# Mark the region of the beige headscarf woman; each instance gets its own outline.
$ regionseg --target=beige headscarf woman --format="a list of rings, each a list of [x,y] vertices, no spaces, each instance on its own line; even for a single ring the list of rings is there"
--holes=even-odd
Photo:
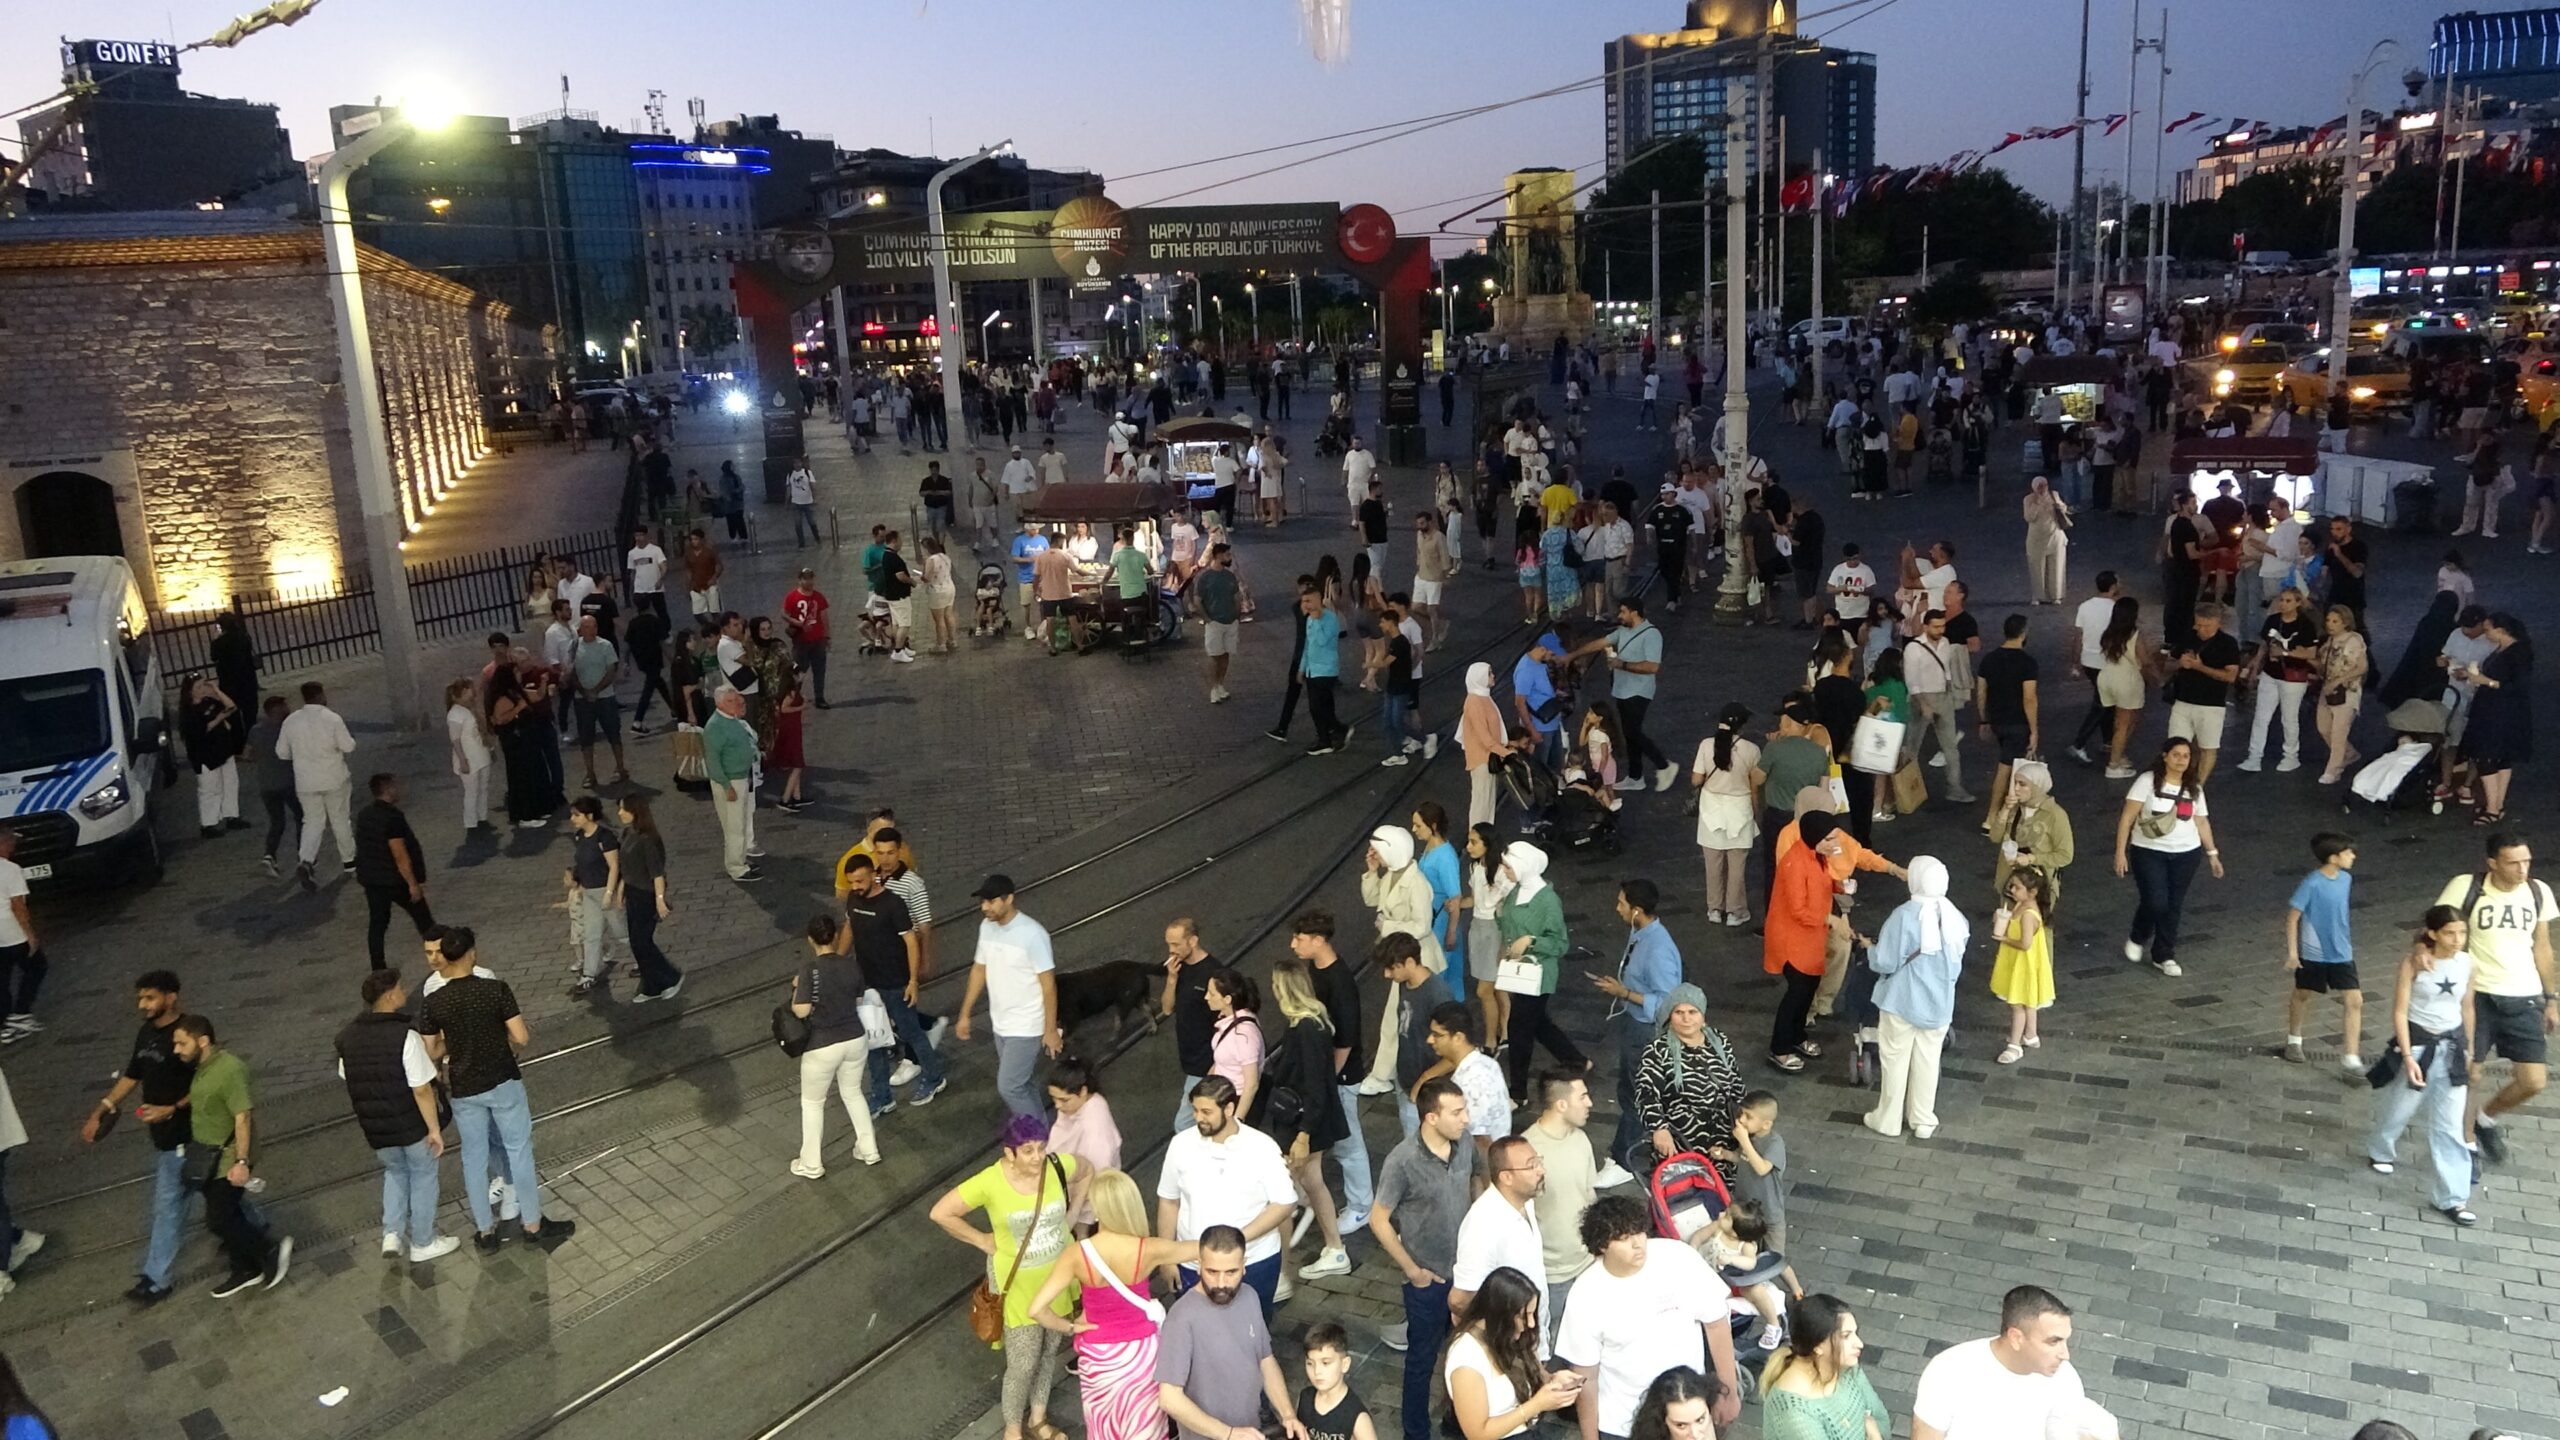
[[[2045,870],[2057,901],[2061,890],[2059,874],[2075,857],[2070,818],[2050,792],[2050,771],[2041,764],[2023,762],[2013,767],[2010,789],[1988,832],[1997,843],[1993,892],[2005,896],[2008,875],[2023,863]]]
[[[1382,825],[1372,832],[1361,883],[1362,900],[1375,911],[1379,935],[1406,934],[1416,937],[1424,964],[1434,975],[1445,971],[1445,957],[1437,937],[1429,884],[1415,863],[1416,845],[1412,832],[1400,826]],[[1390,985],[1374,1060],[1367,1079],[1383,1079],[1393,1083],[1403,988]]]

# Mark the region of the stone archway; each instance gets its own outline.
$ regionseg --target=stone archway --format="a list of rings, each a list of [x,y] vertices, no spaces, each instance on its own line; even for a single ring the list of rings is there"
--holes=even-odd
[[[96,476],[81,471],[59,470],[39,474],[18,487],[16,496],[22,553],[29,558],[82,555],[109,555],[129,558],[113,486]]]

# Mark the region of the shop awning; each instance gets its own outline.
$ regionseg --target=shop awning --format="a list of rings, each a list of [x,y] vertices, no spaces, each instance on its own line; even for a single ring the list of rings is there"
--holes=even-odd
[[[2260,437],[2200,438],[2175,442],[2171,454],[2172,469],[2179,473],[2222,470],[2275,472],[2305,477],[2319,472],[2316,438],[2306,437]]]
[[[2040,355],[2029,360],[2019,373],[2019,383],[2027,389],[2036,390],[2072,385],[2105,385],[2117,375],[2119,368],[2116,361],[2108,357],[2079,355],[2063,356]]]
[[[1155,427],[1154,438],[1168,444],[1210,443],[1223,442],[1234,443],[1251,441],[1255,433],[1248,427],[1218,418],[1194,416],[1171,419]]]
[[[1155,517],[1183,504],[1170,486],[1087,482],[1044,486],[1019,506],[1020,517],[1048,523],[1088,522],[1098,524]]]

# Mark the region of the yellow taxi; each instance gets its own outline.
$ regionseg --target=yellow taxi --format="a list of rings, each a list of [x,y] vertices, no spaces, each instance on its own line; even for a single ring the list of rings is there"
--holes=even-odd
[[[2223,354],[2188,363],[2200,387],[2217,400],[2229,400],[2252,404],[2272,398],[2280,387],[2280,377],[2289,364],[2315,347],[2305,328],[2287,324],[2250,325]]]
[[[2513,355],[2519,367],[2517,386],[2519,404],[2537,430],[2547,429],[2560,422],[2560,349],[2548,342],[2538,342]]]
[[[2350,349],[2347,359],[2347,380],[2351,414],[2361,417],[2387,411],[2406,411],[2412,404],[2411,376],[2406,360],[2372,349]],[[2329,364],[2331,353],[2325,346],[2301,356],[2282,369],[2279,384],[2300,411],[2315,414],[2326,408],[2330,391]]]

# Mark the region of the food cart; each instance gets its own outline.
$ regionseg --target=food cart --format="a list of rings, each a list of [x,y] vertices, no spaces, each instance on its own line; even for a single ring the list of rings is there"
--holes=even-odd
[[[2213,497],[2224,480],[2236,481],[2241,497],[2252,505],[2263,504],[2270,495],[2282,495],[2295,509],[2309,513],[2333,513],[2314,503],[2314,477],[2321,473],[2320,459],[2314,437],[2270,437],[2190,438],[2173,443],[2170,459],[2170,494],[2183,487],[2200,503]]]
[[[2058,396],[2067,425],[2087,424],[2096,420],[2105,389],[2118,371],[2115,360],[2098,356],[2055,356],[2038,354],[2019,370],[2018,382],[2028,393],[2031,403],[2048,392]]]
[[[1245,446],[1252,442],[1255,434],[1248,427],[1211,416],[1176,417],[1155,427],[1153,440],[1166,447],[1166,474],[1169,481],[1184,487],[1185,496],[1196,508],[1207,505],[1215,493],[1215,478],[1211,463],[1222,443],[1235,447],[1232,453],[1241,473]]]
[[[1111,482],[1088,482],[1044,486],[1020,503],[1020,519],[1053,527],[1085,522],[1106,537],[1120,524],[1161,528],[1164,516],[1184,504],[1180,490],[1169,484],[1140,485]],[[1107,637],[1115,639],[1124,654],[1133,658],[1180,639],[1182,619],[1178,595],[1168,590],[1160,569],[1153,578],[1154,605],[1148,613],[1134,617],[1123,615],[1115,593],[1110,592],[1107,563],[1077,575],[1075,602],[1102,623]]]

